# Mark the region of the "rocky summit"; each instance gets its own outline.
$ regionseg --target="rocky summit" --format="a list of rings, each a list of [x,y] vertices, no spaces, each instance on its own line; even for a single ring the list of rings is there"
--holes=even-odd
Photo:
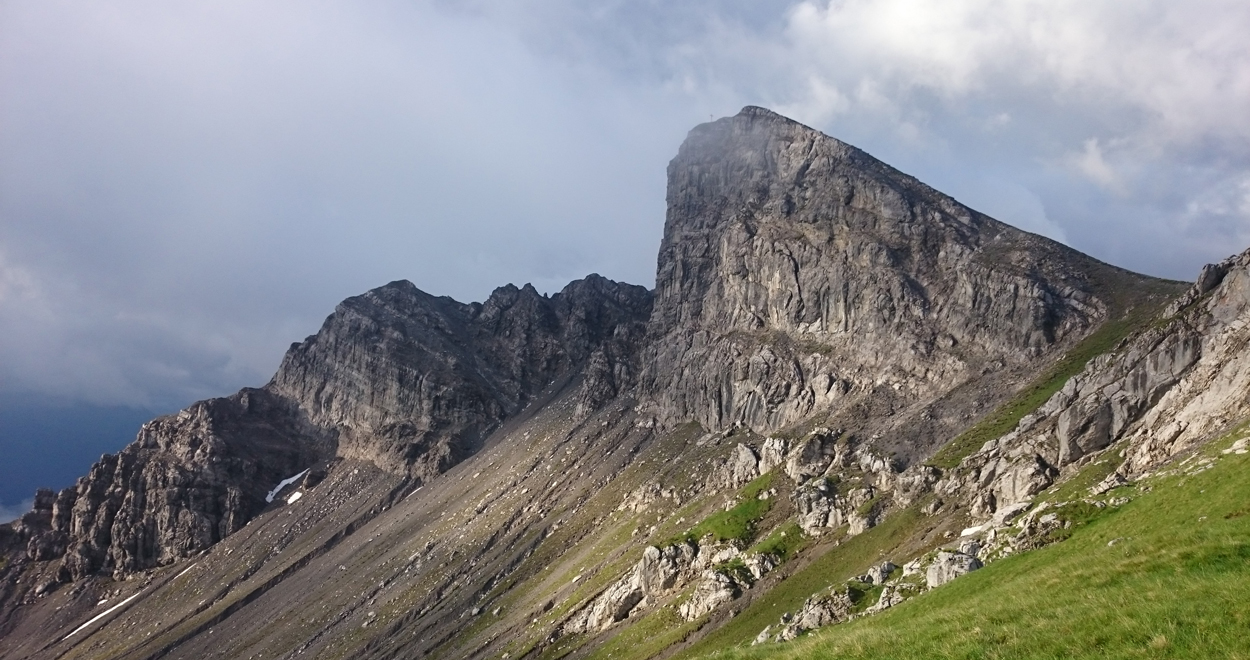
[[[1065,540],[1073,528],[1072,502],[1098,509],[1123,505],[1128,486],[1189,460],[1250,416],[1250,252],[1206,268],[1193,286],[1130,273],[982,214],[850,146],[763,108],[693,128],[668,168],[667,212],[653,291],[591,275],[550,296],[508,284],[481,303],[464,304],[397,281],[340,303],[316,334],[291,346],[270,383],[150,421],[118,455],[106,455],[70,489],[39,492],[33,510],[0,532],[0,658],[477,658],[688,657],[750,645],[765,649],[927,599],[1004,558]]]

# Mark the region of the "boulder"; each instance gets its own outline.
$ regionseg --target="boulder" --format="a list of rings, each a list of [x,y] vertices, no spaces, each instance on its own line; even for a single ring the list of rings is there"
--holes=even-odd
[[[965,574],[978,569],[983,566],[980,560],[973,556],[962,552],[951,552],[943,551],[938,554],[929,565],[926,574],[926,583],[929,588],[937,587]]]
[[[897,585],[886,585],[883,589],[877,603],[867,609],[868,612],[873,613],[879,612],[899,604],[913,596],[917,591],[916,587],[905,584],[899,584]]]
[[[744,485],[759,476],[758,458],[753,450],[745,444],[738,444],[731,453],[725,468],[727,485],[735,488]]]
[[[792,497],[796,511],[796,522],[805,533],[818,537],[826,528],[835,528],[843,524],[846,519],[844,511],[839,505],[840,500],[835,491],[822,478],[805,483],[794,490]]]
[[[860,577],[860,581],[869,584],[884,584],[892,573],[899,567],[888,560],[880,564],[869,569],[867,573]]]
[[[787,475],[797,483],[801,482],[824,473],[829,466],[833,458],[833,439],[825,434],[814,433],[809,435],[801,441],[788,453],[784,468]]]
[[[758,468],[761,474],[769,472],[784,462],[788,448],[788,441],[782,438],[770,437],[766,438],[761,448]]]
[[[737,598],[741,592],[741,587],[736,580],[722,572],[714,570],[708,570],[703,573],[690,598],[678,608],[683,620],[692,621],[710,612],[723,603],[729,602]]]

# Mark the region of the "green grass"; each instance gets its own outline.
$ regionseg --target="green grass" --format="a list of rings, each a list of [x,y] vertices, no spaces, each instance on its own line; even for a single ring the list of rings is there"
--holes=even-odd
[[[905,660],[936,658],[1250,658],[1250,515],[1246,515],[1250,498],[1250,456],[1224,456],[1212,469],[1192,476],[1174,476],[1152,480],[1152,490],[1120,508],[1065,510],[1062,515],[1075,519],[1066,541],[999,561],[879,615],[828,628],[789,644],[729,650],[718,656],[737,659],[846,658]]]
[[[754,537],[755,522],[762,518],[771,507],[772,502],[768,500],[746,500],[726,511],[719,512],[710,516],[684,535],[688,540],[697,540],[710,534],[719,542],[734,540],[748,542]]]
[[[1045,491],[1037,501],[1064,502],[1089,497],[1089,489],[1099,484],[1123,464],[1124,460],[1119,454],[1119,444],[1102,453],[1100,457],[1095,459],[1066,481],[1052,490]]]
[[[807,540],[798,524],[792,521],[781,527],[751,548],[748,552],[773,555],[783,562],[791,558],[801,550]]]
[[[882,554],[902,546],[925,518],[916,505],[890,515],[879,525],[836,546],[775,586],[725,624],[674,657],[680,658],[697,657],[715,650],[742,644],[749,644],[766,626],[777,623],[783,613],[797,611],[809,596],[861,574],[882,559]],[[897,561],[903,558],[892,557]]]
[[[771,471],[758,477],[744,486],[740,491],[740,497],[747,499],[757,499],[762,493],[770,488],[775,474]]]
[[[857,513],[861,516],[867,516],[872,513],[878,502],[881,501],[882,495],[878,494],[861,504],[857,509]]]
[[[615,660],[626,660],[632,658],[643,659],[653,657],[672,645],[680,642],[704,624],[706,617],[690,622],[683,621],[673,604],[651,612],[633,625],[625,629],[591,654],[589,658],[611,658]]]
[[[1012,431],[1024,416],[1034,411],[1064,386],[1069,379],[1082,371],[1090,360],[1115,348],[1121,341],[1135,332],[1149,325],[1157,311],[1156,306],[1144,305],[1131,310],[1119,319],[1107,321],[1065,354],[1062,358],[1008,401],[952,440],[934,455],[927,464],[942,469],[950,469],[958,466],[963,459],[976,451],[987,442]]]
[[[770,472],[755,479],[740,490],[739,497],[741,501],[729,510],[721,511],[711,515],[684,533],[666,542],[666,544],[673,544],[684,540],[694,542],[710,534],[719,542],[732,541],[748,543],[755,538],[755,524],[767,514],[773,503],[772,499],[758,499],[759,495],[769,488],[774,474]]]
[[[847,593],[853,604],[850,613],[855,614],[860,613],[878,602],[883,589],[883,585],[877,585],[865,584],[854,581],[848,583],[847,588]]]

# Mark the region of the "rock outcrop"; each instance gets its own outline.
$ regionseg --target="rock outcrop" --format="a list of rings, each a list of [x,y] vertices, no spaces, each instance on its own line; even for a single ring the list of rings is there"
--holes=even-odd
[[[637,343],[651,310],[651,294],[645,289],[592,275],[547,298],[528,285],[499,287],[484,303],[465,304],[427,294],[401,280],[342,302],[316,335],[291,347],[268,388],[299,404],[314,423],[338,431],[340,456],[370,461],[391,471],[425,478],[440,473],[476,450],[483,439],[505,419],[516,414],[561,377],[582,375],[582,402],[594,409],[634,382]]]
[[[929,565],[926,571],[926,583],[929,588],[940,586],[959,577],[982,567],[981,561],[973,555],[963,552],[954,552],[942,551],[937,554]]]
[[[1090,363],[1033,413],[1024,417],[1013,431],[987,443],[938,486],[944,493],[961,493],[972,502],[974,513],[985,518],[1006,507],[1022,503],[1051,485],[1064,469],[1076,468],[1088,457],[1118,442],[1125,441],[1124,462],[1115,478],[1121,481],[1148,472],[1172,457],[1219,432],[1230,423],[1250,416],[1250,358],[1244,348],[1250,344],[1250,255],[1248,251],[1205,269],[1195,285],[1166,309],[1161,320]]]
[[[548,298],[531,288],[501,287],[484,303],[467,305],[423,293],[409,282],[395,282],[342,302],[316,335],[291,347],[275,377],[264,389],[246,389],[233,396],[200,402],[179,413],[146,423],[135,441],[116,455],[104,455],[76,485],[57,494],[48,511],[36,510],[40,521],[19,529],[33,560],[60,560],[62,580],[78,579],[101,570],[119,577],[193,555],[235,532],[270,504],[269,491],[282,480],[335,457],[367,461],[393,473],[419,480],[435,476],[477,451],[484,437],[560,379],[577,378],[579,404],[595,409],[635,380],[637,345],[650,311],[649,291],[593,275]]]
[[[1154,469],[1161,463],[1222,431],[1229,425],[1250,415],[1250,335],[1250,249],[1205,270],[1193,288],[1169,309],[1168,337],[1146,359],[1147,369],[1157,372],[1156,380],[1171,380],[1175,384],[1166,390],[1156,389],[1150,395],[1158,400],[1131,430],[1124,472],[1131,478]]]
[[[789,641],[808,631],[849,620],[852,616],[851,612],[855,605],[853,593],[849,587],[831,589],[809,597],[795,615],[785,614],[776,628],[768,626],[754,639],[754,644],[760,644],[771,641],[778,642]]]
[[[740,595],[742,587],[734,577],[724,571],[708,570],[702,574],[689,599],[679,607],[679,613],[684,620],[693,621],[711,612],[721,605],[732,601]]]
[[[59,492],[52,505],[49,531],[34,536],[30,543],[38,559],[60,558],[62,579],[77,579],[101,570],[120,577],[136,571],[168,563],[204,550],[239,529],[267,505],[266,494],[280,481],[333,455],[334,435],[309,423],[305,416],[288,401],[265,390],[248,389],[230,397],[200,402],[177,414],[152,420],[142,427],[136,440],[116,455],[105,455],[75,486]]]
[[[650,322],[642,378],[643,390],[652,395],[658,420],[670,425],[692,419],[711,429],[740,422],[763,434],[838,404],[849,391],[882,389],[881,396],[929,397],[995,365],[1026,362],[1068,336],[1083,334],[1106,318],[1109,304],[1094,292],[1095,285],[1117,271],[1051,241],[1009,227],[968,208],[850,146],[769,111],[748,107],[736,116],[695,127],[669,167],[668,211],[657,271],[655,309]]]
[[[569,634],[600,630],[624,619],[647,598],[657,596],[685,584],[697,573],[701,565],[699,560],[702,555],[704,565],[708,560],[709,552],[689,543],[680,543],[662,548],[651,546],[646,548],[642,557],[630,573],[610,585],[600,594],[563,624],[562,629],[565,634]]]

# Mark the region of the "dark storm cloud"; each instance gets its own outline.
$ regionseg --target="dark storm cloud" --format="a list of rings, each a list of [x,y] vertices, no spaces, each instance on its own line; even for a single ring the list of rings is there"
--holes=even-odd
[[[663,221],[664,167],[691,125],[751,103],[767,105],[855,144],[986,212],[1123,266],[1189,280],[1200,265],[1250,245],[1250,61],[1243,36],[1250,28],[1245,3],[991,2],[987,1],[683,2],[448,2],[0,3],[0,389],[54,393],[102,404],[177,405],[267,380],[287,343],[312,333],[338,300],[401,277],[432,293],[479,300],[498,284],[531,282],[546,292],[591,272],[650,286]]]

